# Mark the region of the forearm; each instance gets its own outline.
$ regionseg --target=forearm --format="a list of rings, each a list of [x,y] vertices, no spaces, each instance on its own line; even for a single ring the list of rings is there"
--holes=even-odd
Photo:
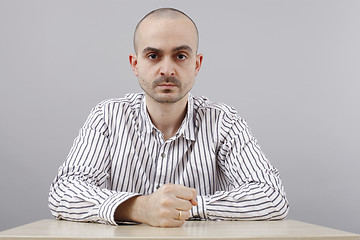
[[[222,186],[218,186],[224,191],[218,191],[214,194],[206,198],[206,213],[208,219],[255,220],[283,219],[287,216],[288,210],[288,203],[282,183],[277,169],[272,166],[260,148],[255,138],[253,137],[244,120],[236,121],[226,136],[224,142],[220,147],[218,154],[219,164],[224,176],[221,180]]]
[[[218,191],[213,195],[202,197],[204,199],[203,218],[210,220],[278,220],[283,219],[287,216],[288,210],[288,202],[285,196],[279,191],[266,184],[250,183],[238,188],[236,188],[230,191]]]
[[[145,208],[143,207],[144,203],[144,196],[136,196],[131,198],[130,198],[122,203],[117,207],[115,211],[114,216],[115,221],[120,222],[128,221],[135,222],[141,222],[141,216],[143,216],[142,212],[141,211]]]
[[[136,195],[132,193],[127,193],[112,191],[105,188],[100,184],[107,175],[94,170],[83,167],[80,169],[63,169],[53,183],[50,190],[49,197],[49,205],[51,212],[56,218],[77,221],[86,221],[107,223],[112,224],[116,224],[114,218],[114,214],[117,206],[128,199]],[[77,175],[80,172],[89,172],[87,177]],[[92,177],[88,176],[96,176],[96,180]]]

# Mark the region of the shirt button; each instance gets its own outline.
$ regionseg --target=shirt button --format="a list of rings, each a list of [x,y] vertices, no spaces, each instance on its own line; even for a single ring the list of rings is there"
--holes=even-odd
[[[165,152],[164,154],[163,152],[161,155],[162,158],[165,158],[166,156]]]

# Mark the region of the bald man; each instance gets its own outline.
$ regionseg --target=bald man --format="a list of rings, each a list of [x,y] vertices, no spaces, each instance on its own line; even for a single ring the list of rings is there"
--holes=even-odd
[[[114,224],[125,222],[145,223],[152,226],[171,227],[181,226],[186,219],[225,220],[274,220],[286,218],[288,210],[288,202],[277,170],[272,166],[259,147],[244,121],[234,109],[224,104],[216,104],[203,97],[194,97],[189,92],[201,67],[203,56],[198,53],[198,30],[194,22],[184,13],[176,9],[162,8],[150,12],[137,25],[134,35],[134,53],[129,56],[130,65],[144,93],[129,94],[122,98],[112,99],[101,102],[93,109],[75,141],[66,161],[61,167],[51,187],[49,197],[49,206],[53,215],[57,218],[77,221],[87,221]]]

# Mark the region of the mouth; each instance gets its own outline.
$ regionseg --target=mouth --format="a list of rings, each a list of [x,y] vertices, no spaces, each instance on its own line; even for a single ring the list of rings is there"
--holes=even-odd
[[[166,83],[161,83],[163,84],[159,84],[158,87],[167,88],[177,87],[175,86],[177,85]]]
[[[154,88],[159,88],[164,91],[171,91],[176,88],[181,88],[181,81],[174,76],[164,77],[166,76],[160,76],[154,80],[153,85]]]

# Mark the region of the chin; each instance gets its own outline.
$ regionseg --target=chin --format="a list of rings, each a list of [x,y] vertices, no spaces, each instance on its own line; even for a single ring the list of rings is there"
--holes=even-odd
[[[160,103],[175,103],[181,100],[184,96],[172,95],[171,97],[171,94],[160,94],[152,98],[156,101]]]

